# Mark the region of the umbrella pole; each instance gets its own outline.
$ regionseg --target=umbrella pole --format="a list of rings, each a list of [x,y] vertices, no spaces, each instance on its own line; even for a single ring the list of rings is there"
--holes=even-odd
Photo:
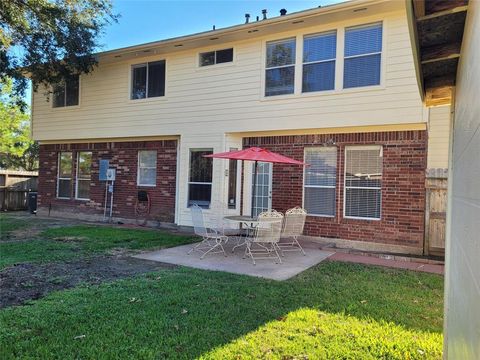
[[[254,168],[253,186],[252,195],[252,199],[251,214],[253,218],[253,210],[255,203],[256,189],[257,173],[258,161],[255,161]]]

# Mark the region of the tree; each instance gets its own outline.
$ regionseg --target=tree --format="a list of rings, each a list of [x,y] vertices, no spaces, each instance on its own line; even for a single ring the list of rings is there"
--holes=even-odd
[[[12,93],[20,106],[26,106],[23,100],[28,83],[27,76],[31,79],[35,91],[41,84],[45,85],[59,83],[65,78],[75,74],[91,72],[96,64],[95,58],[92,54],[98,46],[99,36],[107,25],[117,21],[118,16],[112,13],[112,6],[110,0],[1,0],[0,5],[0,86],[7,83],[7,78],[13,79]]]
[[[0,90],[0,168],[4,168],[33,171],[38,169],[38,144],[30,139],[30,116],[18,104],[18,99],[12,93],[12,87],[13,81],[7,79]]]

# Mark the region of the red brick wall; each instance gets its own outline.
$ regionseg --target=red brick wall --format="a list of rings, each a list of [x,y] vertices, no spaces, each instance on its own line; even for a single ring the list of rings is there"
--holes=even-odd
[[[333,142],[337,145],[337,199],[336,214],[334,218],[308,216],[305,228],[305,235],[337,238],[418,247],[423,247],[424,229],[425,185],[424,187],[427,152],[427,131],[401,131],[391,132],[281,136],[248,138],[244,139],[244,147],[260,146],[293,158],[303,161],[304,147],[324,145]],[[344,153],[346,145],[383,145],[383,167],[381,220],[360,220],[343,218]],[[302,206],[303,186],[303,169],[297,166],[273,164],[272,207],[277,210],[284,211],[293,206]]]
[[[110,159],[110,167],[116,168],[116,178],[114,192],[114,216],[126,218],[134,218],[137,190],[146,190],[150,197],[151,203],[150,219],[159,220],[165,222],[174,222],[177,154],[177,140],[163,140],[161,141],[112,142],[80,144],[56,144],[40,146],[40,160],[38,202],[39,208],[72,213],[81,212],[89,214],[103,215],[105,192],[105,181],[98,181],[99,171],[99,159]],[[77,151],[92,151],[92,178],[90,186],[90,201],[74,200],[76,156]],[[72,199],[56,199],[58,156],[59,151],[73,151]],[[137,186],[137,163],[139,150],[157,150],[157,178],[155,187],[145,187]]]

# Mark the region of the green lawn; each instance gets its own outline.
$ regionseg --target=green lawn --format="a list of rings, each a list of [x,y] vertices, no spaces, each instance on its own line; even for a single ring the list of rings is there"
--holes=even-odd
[[[159,248],[168,247],[190,243],[197,240],[192,236],[177,235],[162,231],[129,229],[106,226],[93,226],[80,225],[66,227],[48,228],[32,238],[0,242],[0,269],[17,263],[32,262],[49,262],[81,257],[103,253],[113,249],[121,249],[138,250],[150,248]],[[0,218],[1,226],[1,233],[3,238],[13,231],[26,228],[32,225],[24,220],[13,218],[3,214]]]
[[[10,216],[9,215],[4,213],[0,213],[0,239],[4,238],[12,232],[12,231],[20,229],[24,226],[28,226],[28,224],[25,220],[18,218]]]
[[[127,358],[154,359],[376,359],[441,359],[442,345],[443,276],[344,263],[325,262],[288,281],[280,282],[231,274],[183,268],[166,269],[155,273],[98,285],[84,285],[73,289],[55,292],[40,300],[32,301],[23,306],[0,309],[0,359],[38,358],[79,359]],[[74,226],[51,228],[43,227],[28,239],[11,239],[5,236],[10,232],[39,224],[40,220],[26,221],[0,215],[1,233],[4,241],[0,243],[0,267],[23,262],[52,262],[104,253],[117,248],[136,250],[171,246],[192,242],[191,237],[150,230],[136,230],[103,226]]]
[[[200,357],[208,359],[378,359],[440,359],[442,348],[442,316],[443,280],[441,276],[342,263],[326,262],[288,281],[279,282],[223,273],[180,268],[97,286],[83,287],[55,293],[28,306],[4,309],[0,313],[0,355],[1,359],[20,358],[97,358],[190,359]]]

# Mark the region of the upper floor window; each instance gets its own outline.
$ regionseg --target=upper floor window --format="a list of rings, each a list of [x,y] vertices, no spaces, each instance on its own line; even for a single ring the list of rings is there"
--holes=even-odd
[[[344,216],[348,218],[373,219],[379,220],[381,216],[381,196],[382,174],[382,146],[347,146],[345,149],[345,166],[344,211]]]
[[[132,65],[132,77],[131,100],[163,96],[165,95],[165,75],[166,63],[164,59],[160,61],[150,62],[142,64]]]
[[[202,67],[216,64],[232,62],[233,60],[233,48],[229,48],[227,49],[219,50],[201,53],[200,52],[199,59],[199,65]]]
[[[157,157],[157,150],[143,150],[138,152],[137,186],[156,186]]]
[[[336,47],[336,30],[329,32],[305,36],[303,44],[303,69],[302,92],[307,92],[329,90],[333,90],[335,86],[335,69]]]
[[[79,104],[79,78],[78,74],[73,76],[69,77],[60,83],[53,86],[53,106],[54,108],[71,106],[75,106]]]
[[[382,23],[376,23],[367,25],[352,27],[345,29],[344,72],[344,88],[350,88],[374,85],[380,85],[382,41]]]
[[[296,47],[296,42],[295,38],[267,42],[266,65],[265,90],[265,96],[270,96],[288,94],[294,94],[294,88],[295,67]]]

